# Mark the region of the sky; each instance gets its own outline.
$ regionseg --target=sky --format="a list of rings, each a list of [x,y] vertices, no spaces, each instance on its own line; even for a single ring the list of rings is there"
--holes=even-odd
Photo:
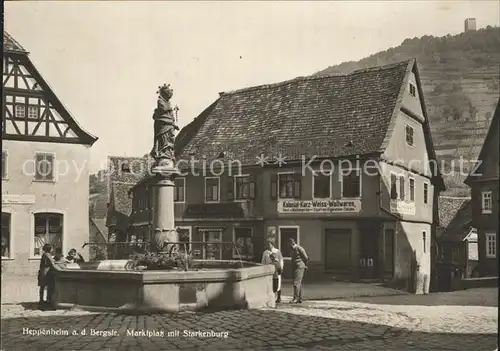
[[[92,173],[105,168],[107,156],[141,156],[150,151],[153,140],[152,114],[156,104],[158,86],[169,83],[174,91],[172,104],[179,107],[178,117],[181,129],[219,97],[219,92],[272,83],[309,75],[333,65],[362,58],[398,45],[405,39],[426,35],[441,36],[463,32],[465,18],[475,17],[479,28],[500,25],[500,6],[498,1],[452,1],[375,1],[230,1],[163,1],[61,2],[10,1],[4,3],[5,28],[30,54],[31,60],[83,128],[100,139],[91,148],[90,169]]]

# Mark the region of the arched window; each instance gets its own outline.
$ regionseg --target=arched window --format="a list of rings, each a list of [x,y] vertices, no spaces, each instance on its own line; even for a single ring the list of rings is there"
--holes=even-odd
[[[1,257],[4,258],[10,258],[11,256],[11,215],[10,213],[2,212],[1,223]]]
[[[34,215],[35,228],[34,237],[34,256],[38,256],[42,254],[42,249],[45,244],[51,244],[53,251],[58,248],[62,249],[63,227],[63,215],[56,213],[38,213]]]

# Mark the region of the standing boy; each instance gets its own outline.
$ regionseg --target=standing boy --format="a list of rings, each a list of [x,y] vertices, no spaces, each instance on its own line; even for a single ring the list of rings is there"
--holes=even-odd
[[[294,288],[294,295],[292,303],[302,303],[302,282],[304,275],[305,270],[307,269],[308,257],[306,252],[303,247],[299,246],[294,239],[290,238],[289,242],[291,249],[291,257],[293,274]]]
[[[279,249],[276,248],[272,239],[267,241],[267,249],[264,251],[262,259],[262,264],[275,264],[276,269],[273,278],[273,291],[276,296],[276,303],[281,303],[281,276],[284,264],[283,257]]]

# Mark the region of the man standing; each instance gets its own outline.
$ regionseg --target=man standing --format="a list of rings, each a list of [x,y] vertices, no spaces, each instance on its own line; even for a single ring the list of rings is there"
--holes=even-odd
[[[262,264],[274,264],[273,260],[274,262],[279,264],[275,265],[276,269],[273,278],[273,291],[276,295],[276,303],[281,303],[281,276],[284,264],[283,258],[280,250],[274,247],[274,239],[268,239],[267,244],[267,248],[264,252],[262,258]]]
[[[300,246],[296,243],[294,239],[290,238],[289,241],[291,249],[291,258],[293,274],[294,288],[294,295],[292,303],[302,303],[302,282],[304,275],[305,270],[307,269],[308,257],[304,248]]]

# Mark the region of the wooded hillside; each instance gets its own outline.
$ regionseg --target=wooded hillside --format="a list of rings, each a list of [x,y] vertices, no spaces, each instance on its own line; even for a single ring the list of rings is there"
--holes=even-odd
[[[461,156],[464,160],[465,169],[476,160],[483,142],[499,97],[500,57],[500,28],[487,26],[486,28],[453,36],[438,37],[426,36],[419,38],[406,39],[401,45],[375,54],[356,62],[346,62],[336,66],[332,66],[314,75],[344,73],[359,69],[392,63],[413,58],[417,59],[424,91],[426,106],[431,126],[433,139],[439,159],[443,163],[448,195],[464,195],[469,193],[468,188],[463,184],[464,176],[457,173]],[[455,172],[451,172],[451,168],[455,168]]]

